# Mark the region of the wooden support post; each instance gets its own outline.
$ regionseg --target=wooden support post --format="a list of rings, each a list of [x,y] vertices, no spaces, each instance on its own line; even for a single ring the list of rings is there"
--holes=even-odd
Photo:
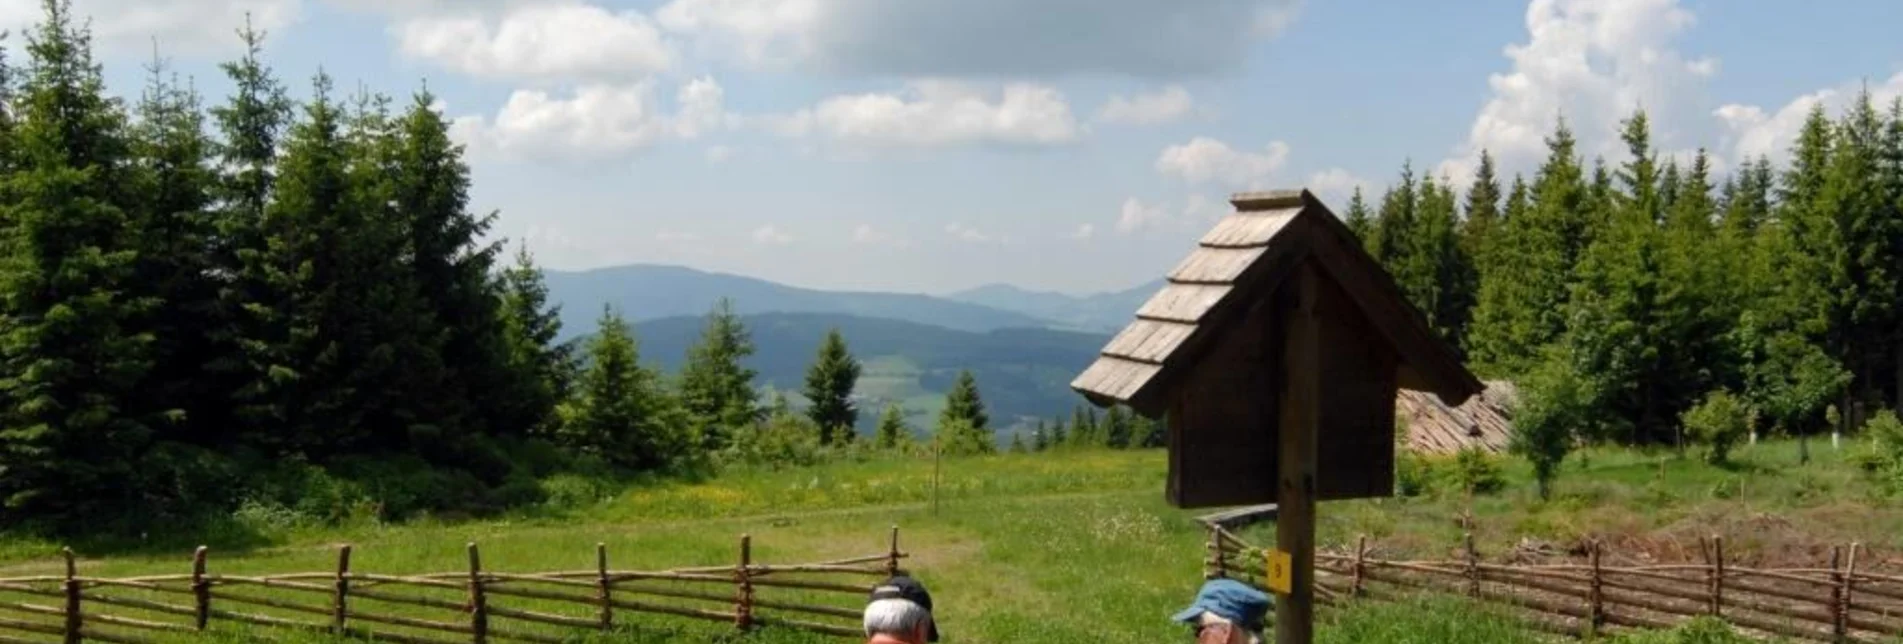
[[[1845,568],[1841,576],[1841,589],[1842,597],[1841,610],[1836,616],[1837,621],[1848,634],[1849,613],[1854,605],[1854,598],[1853,594],[1858,550],[1861,544],[1854,542],[1850,544]]]
[[[613,625],[612,585],[609,575],[608,558],[605,543],[597,543],[597,597],[599,604],[599,617],[600,629],[604,632],[612,631]]]
[[[1601,633],[1606,620],[1604,605],[1603,588],[1602,557],[1602,545],[1597,539],[1591,542],[1590,562],[1591,568],[1591,575],[1589,595],[1590,606],[1589,619],[1589,632],[1596,637]]]
[[[476,543],[470,541],[467,545],[469,565],[468,597],[473,643],[478,644],[486,644],[488,635],[488,615],[482,577],[479,550]]]
[[[1367,538],[1364,533],[1358,537],[1355,559],[1352,574],[1351,597],[1359,598],[1363,592],[1365,564],[1367,549]]]
[[[1467,590],[1469,597],[1478,598],[1481,590],[1480,573],[1478,566],[1478,555],[1473,534],[1469,532],[1464,534],[1464,553],[1466,566]]]
[[[1281,374],[1280,425],[1278,435],[1278,487],[1277,548],[1291,557],[1290,592],[1276,603],[1276,644],[1310,644],[1313,640],[1314,588],[1314,559],[1317,447],[1319,433],[1321,392],[1320,322],[1318,313],[1321,279],[1314,266],[1304,263],[1289,283],[1297,304],[1289,314],[1282,352],[1284,369]]]
[[[735,625],[738,630],[745,631],[750,629],[752,625],[753,590],[750,578],[751,554],[750,535],[742,535],[740,539],[739,564],[735,572],[736,585],[735,608]]]
[[[352,547],[347,544],[339,547],[335,584],[331,630],[333,634],[342,636],[346,631],[347,607],[349,584],[350,559]]]
[[[81,585],[77,578],[75,553],[69,548],[63,548],[62,553],[65,565],[65,573],[63,587],[65,597],[64,616],[64,636],[63,641],[67,644],[76,644],[82,641],[81,632],[82,628]]]
[[[1226,570],[1223,564],[1221,545],[1221,527],[1213,522],[1208,524],[1209,534],[1206,548],[1207,549],[1204,575],[1206,580],[1226,577]]]
[[[1726,578],[1724,542],[1722,536],[1713,536],[1713,542],[1714,572],[1713,577],[1711,614],[1722,618],[1723,610],[1724,587]]]
[[[1843,585],[1845,577],[1842,572],[1843,556],[1843,551],[1841,547],[1832,547],[1830,565],[1834,584],[1831,588],[1829,609],[1832,621],[1832,634],[1834,642],[1845,642],[1847,637],[1847,625],[1845,619],[1847,612],[1844,600]]]
[[[207,629],[210,611],[210,584],[206,578],[208,548],[202,545],[195,550],[193,559],[191,588],[194,596],[194,624],[196,629],[202,631]]]
[[[893,525],[890,531],[890,538],[888,556],[886,568],[886,573],[888,577],[899,575],[901,553],[899,545],[899,526]]]

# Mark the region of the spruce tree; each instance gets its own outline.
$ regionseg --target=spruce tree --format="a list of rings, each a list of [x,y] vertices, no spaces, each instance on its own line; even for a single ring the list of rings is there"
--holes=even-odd
[[[911,433],[905,422],[903,411],[897,403],[889,403],[884,409],[879,420],[876,436],[876,445],[882,449],[895,449],[905,444],[911,438]]]
[[[587,368],[580,374],[570,415],[559,434],[568,446],[628,468],[647,470],[663,467],[683,456],[684,440],[669,400],[658,384],[658,377],[639,363],[638,345],[625,319],[611,308],[605,306],[596,331],[587,348]]]
[[[1113,406],[1107,411],[1104,422],[1104,445],[1116,449],[1125,449],[1131,445],[1133,434],[1133,427],[1130,415],[1120,406]]]
[[[1847,109],[1837,128],[1817,205],[1818,212],[1829,219],[1843,248],[1832,273],[1840,276],[1842,288],[1831,292],[1833,317],[1838,327],[1840,359],[1851,371],[1860,397],[1876,405],[1884,405],[1885,389],[1882,385],[1893,379],[1899,371],[1896,355],[1899,347],[1897,305],[1903,298],[1903,283],[1896,268],[1903,263],[1903,215],[1898,212],[1897,194],[1882,169],[1886,164],[1886,127],[1866,87]]]
[[[1462,288],[1477,292],[1479,267],[1487,263],[1486,253],[1491,237],[1502,224],[1501,203],[1501,188],[1491,154],[1483,149],[1474,181],[1466,191],[1465,216],[1461,221],[1459,233],[1461,251],[1473,267],[1463,278]]]
[[[808,402],[807,416],[819,427],[822,443],[831,444],[835,433],[842,433],[847,436],[852,435],[858,419],[858,411],[852,399],[853,390],[861,373],[861,365],[850,352],[840,332],[836,328],[829,331],[818,351],[818,355],[806,373],[804,395]]]
[[[699,342],[690,348],[680,375],[680,384],[682,403],[701,447],[710,452],[725,448],[733,434],[758,422],[761,416],[753,383],[756,372],[743,364],[755,351],[750,335],[729,301],[724,298],[718,301],[708,316]]]
[[[295,105],[261,57],[265,34],[251,27],[249,21],[240,33],[246,52],[238,59],[220,65],[233,87],[224,104],[210,109],[218,134],[218,183],[212,256],[217,268],[212,273],[220,288],[219,307],[222,323],[208,330],[217,355],[205,366],[214,376],[213,389],[228,394],[233,427],[224,433],[244,433],[248,443],[282,453],[293,442],[283,435],[284,416],[270,396],[274,383],[290,377],[275,350],[285,335],[284,324],[291,302],[273,286],[273,269],[265,236],[266,208],[276,185],[278,154]]]
[[[1412,238],[1416,228],[1416,214],[1419,198],[1416,181],[1409,161],[1404,163],[1399,181],[1383,194],[1369,244],[1370,254],[1401,282],[1404,291],[1408,290],[1407,279],[1399,274],[1403,269],[1403,264],[1411,254]]]
[[[1034,431],[1031,448],[1033,452],[1042,452],[1048,450],[1050,446],[1050,441],[1049,428],[1046,421],[1040,418]]]
[[[1158,420],[1139,415],[1134,416],[1135,447],[1149,449],[1166,447],[1168,440],[1166,419]]]
[[[1020,433],[1013,432],[1009,448],[1009,453],[1020,454],[1027,453],[1027,449]]]
[[[987,453],[995,451],[995,442],[989,423],[989,418],[972,373],[968,370],[963,370],[948,393],[935,430],[938,439],[948,445],[947,449],[959,453]]]
[[[1064,419],[1057,419],[1050,427],[1051,435],[1049,442],[1050,447],[1055,448],[1066,446],[1070,440]]]
[[[524,423],[532,432],[545,434],[554,428],[556,406],[565,399],[576,370],[573,345],[554,341],[561,333],[560,304],[550,304],[542,272],[524,245],[519,248],[513,264],[500,272],[499,279],[504,342],[514,384],[511,399],[502,402],[508,407],[502,412],[511,424]]]
[[[1590,216],[1582,212],[1587,196],[1571,132],[1562,120],[1547,141],[1550,154],[1527,191],[1526,207],[1520,212],[1513,212],[1517,200],[1510,197],[1507,216],[1499,234],[1491,269],[1483,274],[1470,332],[1472,356],[1485,370],[1510,375],[1531,367],[1539,348],[1557,340],[1566,328],[1565,307],[1568,287]]]
[[[1850,247],[1833,209],[1834,195],[1828,195],[1837,142],[1831,124],[1820,104],[1810,111],[1793,146],[1790,163],[1780,183],[1778,221],[1788,233],[1788,252],[1780,254],[1784,287],[1765,308],[1777,318],[1764,321],[1771,329],[1790,329],[1824,351],[1831,361],[1854,374],[1858,362],[1850,355],[1849,318],[1843,295],[1852,291]],[[1846,389],[1831,392],[1832,396],[1847,394]],[[1800,432],[1808,428],[1792,427]]]
[[[0,234],[9,251],[0,257],[0,473],[0,501],[9,517],[83,520],[95,525],[124,513],[149,510],[138,503],[144,491],[130,484],[154,431],[131,405],[153,365],[152,333],[138,325],[152,313],[156,304],[137,281],[145,240],[128,226],[134,200],[124,108],[106,95],[99,69],[92,59],[89,30],[73,22],[67,1],[46,0],[44,20],[28,39],[29,66],[19,101],[15,148],[17,165],[0,190]]]
[[[1343,220],[1355,236],[1365,246],[1372,243],[1373,222],[1360,186],[1355,186]]]

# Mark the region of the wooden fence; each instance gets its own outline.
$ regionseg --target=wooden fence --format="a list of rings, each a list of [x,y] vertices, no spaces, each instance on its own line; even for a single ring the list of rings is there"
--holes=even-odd
[[[64,575],[0,578],[0,644],[93,641],[138,644],[200,632],[217,623],[323,633],[413,644],[520,642],[558,644],[586,631],[613,631],[619,626],[637,626],[628,614],[652,614],[731,624],[733,628],[780,627],[850,638],[863,636],[860,623],[866,597],[879,579],[903,572],[896,526],[887,553],[809,564],[779,565],[754,562],[750,536],[740,536],[735,564],[656,571],[612,570],[606,545],[595,546],[595,569],[533,573],[507,573],[485,570],[477,544],[467,545],[467,571],[399,576],[352,570],[350,545],[338,548],[335,571],[250,576],[214,573],[205,547],[194,553],[189,574],[104,578],[79,576],[73,553],[66,549]]]
[[[1351,552],[1317,553],[1317,601],[1338,605],[1355,598],[1393,599],[1410,592],[1452,593],[1511,609],[1531,627],[1557,634],[1583,636],[1616,628],[1665,629],[1698,616],[1717,616],[1748,633],[1827,642],[1888,642],[1903,634],[1903,577],[1859,570],[1859,556],[1867,551],[1855,543],[1833,549],[1827,567],[1760,569],[1728,564],[1722,537],[1701,539],[1702,563],[1635,566],[1606,566],[1607,549],[1596,541],[1587,546],[1584,561],[1555,564],[1501,564],[1484,561],[1468,533],[1459,559],[1431,561],[1396,561],[1373,558],[1367,538],[1360,538]],[[1231,577],[1265,590],[1263,551],[1221,527],[1211,525],[1205,565],[1205,578]]]

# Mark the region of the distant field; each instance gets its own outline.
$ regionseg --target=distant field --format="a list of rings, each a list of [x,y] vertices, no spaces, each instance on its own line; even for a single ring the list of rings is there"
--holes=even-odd
[[[933,514],[930,462],[886,461],[835,464],[815,469],[735,473],[707,483],[675,483],[634,488],[581,510],[527,514],[510,519],[458,524],[358,525],[270,534],[270,544],[250,548],[219,546],[212,554],[213,571],[262,573],[330,569],[336,543],[355,543],[355,570],[391,573],[453,571],[464,567],[463,542],[481,543],[487,569],[506,572],[590,568],[595,542],[607,543],[616,569],[731,564],[738,534],[754,535],[757,560],[786,563],[881,552],[889,525],[900,525],[913,570],[934,589],[950,642],[1182,642],[1187,633],[1165,617],[1192,594],[1199,578],[1204,533],[1190,521],[1195,512],[1171,508],[1161,500],[1165,465],[1162,452],[1090,452],[955,459],[945,463],[939,512]],[[1839,453],[1820,441],[1813,464],[1799,468],[1792,443],[1744,447],[1737,470],[1722,470],[1660,454],[1601,452],[1568,464],[1555,501],[1538,504],[1519,463],[1507,467],[1508,489],[1472,503],[1484,552],[1497,553],[1526,539],[1557,544],[1594,535],[1658,544],[1715,530],[1736,535],[1737,557],[1775,557],[1810,544],[1860,540],[1880,550],[1903,547],[1903,511],[1875,497]],[[1322,642],[1517,642],[1531,639],[1508,622],[1456,600],[1325,611]],[[1324,504],[1320,513],[1323,544],[1342,544],[1365,532],[1386,546],[1385,556],[1446,554],[1459,542],[1462,497],[1444,493],[1429,497]],[[189,553],[168,551],[85,558],[82,573],[101,576],[183,572]],[[7,576],[58,572],[53,544],[13,539],[0,552]],[[603,641],[701,641],[724,629],[644,617],[650,628]],[[820,641],[806,636],[768,631],[746,640],[770,643]],[[1258,526],[1250,537],[1272,543],[1272,527]]]

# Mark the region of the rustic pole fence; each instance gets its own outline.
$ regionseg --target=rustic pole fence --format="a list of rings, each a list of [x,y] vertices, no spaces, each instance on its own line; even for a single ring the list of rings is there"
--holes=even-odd
[[[482,576],[479,550],[476,543],[472,542],[467,545],[469,568],[468,595],[471,632],[474,644],[483,644],[487,643],[488,625],[488,611],[485,590]]]
[[[351,550],[351,545],[344,545],[339,547],[337,570],[334,585],[335,589],[332,630],[333,634],[340,635],[345,634],[347,626],[349,583],[349,574]]]
[[[605,543],[597,543],[596,547],[597,557],[597,599],[599,603],[598,621],[600,630],[605,633],[613,630],[614,622],[613,608],[614,604],[612,591],[613,586],[609,573],[607,548]]]
[[[740,539],[739,552],[739,564],[735,570],[736,591],[734,608],[736,629],[744,632],[752,627],[753,589],[750,576],[751,560],[751,535],[742,535]]]
[[[83,628],[81,604],[82,596],[82,587],[77,577],[77,570],[75,554],[70,548],[63,548],[62,552],[65,568],[63,587],[65,601],[63,641],[69,644],[76,644],[81,641]]]

